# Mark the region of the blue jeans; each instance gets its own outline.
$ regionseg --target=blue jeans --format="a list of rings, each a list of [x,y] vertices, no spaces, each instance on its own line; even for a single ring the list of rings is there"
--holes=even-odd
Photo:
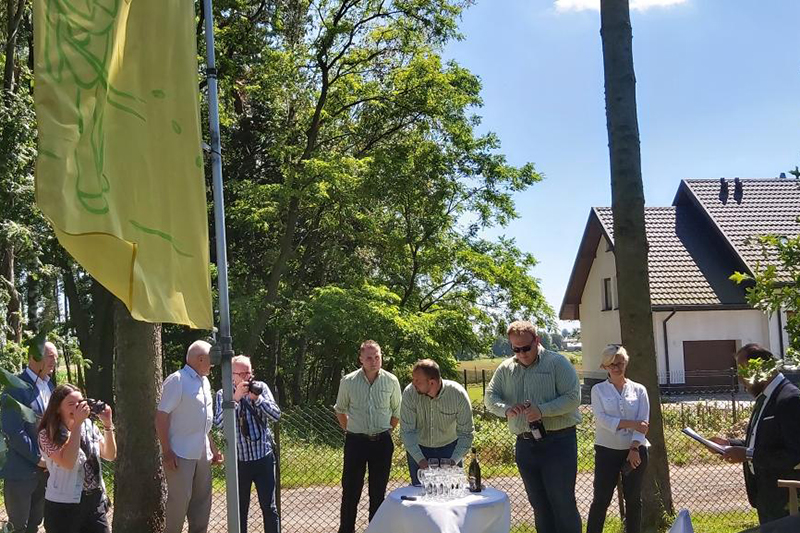
[[[441,447],[432,447],[420,446],[421,451],[426,459],[436,458],[441,459],[450,459],[457,443],[457,440]],[[419,465],[407,451],[407,458],[412,485],[417,486],[421,485],[418,478]],[[463,464],[463,462],[459,462],[459,466]]]
[[[518,438],[516,444],[515,457],[530,503],[533,508],[537,533],[581,533],[581,520],[577,507],[575,493],[577,470],[577,439],[574,427],[561,431],[549,434],[540,442]]]

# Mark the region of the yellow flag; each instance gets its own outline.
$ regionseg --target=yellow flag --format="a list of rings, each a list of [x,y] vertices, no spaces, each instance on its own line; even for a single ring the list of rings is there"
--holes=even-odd
[[[35,94],[39,139],[36,179],[37,203],[53,225],[60,243],[89,273],[126,304],[135,319],[153,322],[174,322],[208,330],[212,325],[206,198],[199,119],[199,93],[193,0],[35,0]]]

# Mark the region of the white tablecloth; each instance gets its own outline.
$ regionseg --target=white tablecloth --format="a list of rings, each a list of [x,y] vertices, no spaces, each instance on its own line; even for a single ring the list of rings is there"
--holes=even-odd
[[[401,495],[420,496],[421,488],[408,486],[399,488],[389,493],[367,528],[366,533],[508,533],[510,529],[510,505],[508,496],[504,492],[487,487],[480,493],[471,493],[461,498],[448,501],[431,501],[419,499],[415,501],[401,500]]]

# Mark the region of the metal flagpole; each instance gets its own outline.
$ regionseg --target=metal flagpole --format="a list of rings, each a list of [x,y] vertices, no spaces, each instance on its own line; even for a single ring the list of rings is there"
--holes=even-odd
[[[207,79],[213,191],[219,299],[219,330],[218,343],[221,350],[221,361],[223,396],[223,412],[224,434],[227,445],[225,453],[226,490],[228,533],[240,533],[236,435],[235,406],[233,395],[231,359],[234,355],[231,338],[225,223],[219,117],[217,75],[215,64],[215,47],[214,40],[212,0],[203,0],[205,23],[206,54],[207,60],[206,73]]]

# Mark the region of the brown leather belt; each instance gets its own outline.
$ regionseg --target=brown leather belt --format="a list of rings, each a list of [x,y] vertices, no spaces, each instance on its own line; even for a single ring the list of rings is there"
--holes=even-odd
[[[388,433],[388,430],[380,433],[374,434],[367,434],[359,433],[347,432],[347,435],[350,436],[371,441],[378,441],[384,435]]]

